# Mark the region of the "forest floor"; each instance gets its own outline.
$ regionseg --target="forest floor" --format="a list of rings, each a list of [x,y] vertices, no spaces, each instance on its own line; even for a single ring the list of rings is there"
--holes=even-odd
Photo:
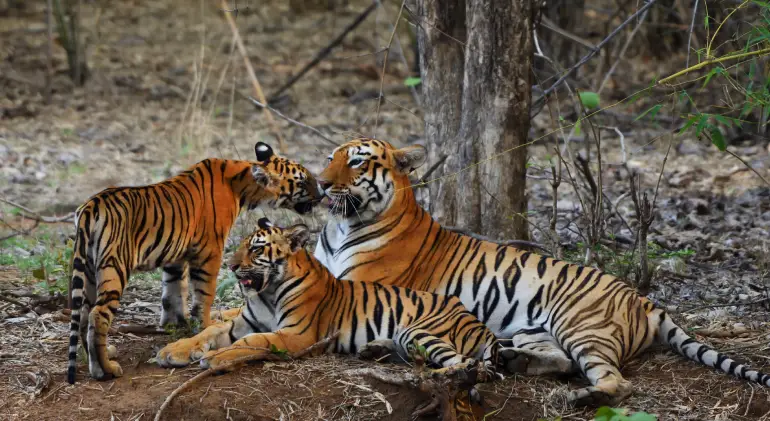
[[[255,142],[266,141],[278,147],[262,114],[239,95],[253,93],[222,12],[210,2],[154,1],[110,2],[109,7],[84,1],[83,24],[91,75],[84,87],[75,87],[67,77],[64,51],[55,45],[52,104],[44,104],[46,41],[43,2],[28,5],[26,11],[0,16],[0,197],[47,215],[65,215],[101,189],[115,185],[139,185],[159,181],[208,156],[251,159]],[[627,245],[635,219],[626,167],[640,172],[642,189],[652,196],[668,149],[672,145],[661,179],[650,241],[655,276],[650,297],[698,338],[757,367],[770,369],[770,308],[765,300],[770,279],[770,188],[737,160],[694,138],[662,136],[669,128],[633,120],[642,105],[620,106],[600,116],[604,125],[619,127],[622,139],[612,130],[603,131],[602,143],[604,192],[617,211],[605,217],[613,239],[597,252],[603,269],[620,274],[634,262]],[[46,300],[46,296],[66,293],[66,271],[74,228],[71,223],[36,225],[21,218],[16,207],[3,203],[0,212],[0,310],[0,420],[146,420],[152,418],[170,392],[200,370],[196,367],[166,371],[151,362],[155,351],[173,339],[168,335],[111,334],[125,376],[105,383],[89,379],[82,361],[76,386],[65,382],[69,321],[62,313],[62,299]],[[208,420],[404,419],[427,396],[346,373],[347,369],[371,365],[351,357],[327,355],[298,361],[258,364],[201,382],[174,401],[163,419]],[[401,146],[421,141],[424,117],[403,80],[411,74],[394,46],[384,82],[385,99],[376,115],[382,59],[399,6],[392,3],[373,14],[326,59],[273,104],[286,114],[317,128],[339,143],[360,135],[375,136]],[[770,390],[715,372],[664,350],[654,350],[623,369],[636,391],[621,406],[658,415],[660,420],[770,420]],[[286,2],[269,2],[268,6],[241,8],[236,21],[257,76],[268,95],[294,74],[364,9],[369,2],[359,0],[332,12],[323,10],[294,15]],[[481,387],[489,420],[592,419],[592,411],[568,407],[565,393],[584,384],[585,380],[514,376]],[[530,221],[546,227],[553,203],[548,180],[553,126],[546,110],[533,120],[532,138],[544,138],[529,148]],[[135,275],[126,291],[115,325],[158,323],[160,307],[158,273]],[[559,191],[557,231],[567,259],[579,261],[584,253],[580,232],[585,228],[577,195],[565,181]],[[317,172],[333,146],[305,130],[278,119],[286,154]],[[620,65],[635,70],[613,80],[607,103],[648,84],[652,75],[666,70],[664,64],[642,57]],[[770,152],[766,141],[731,142],[731,150],[770,179]],[[302,221],[318,231],[326,217],[320,207],[309,218],[282,211],[266,211],[279,225]],[[243,216],[231,235],[228,252],[264,212],[258,210]],[[220,308],[239,304],[236,291],[226,291],[216,301]],[[409,46],[407,25],[401,25],[397,39]],[[575,151],[585,149],[584,137],[575,137]],[[535,240],[547,243],[539,229],[533,228]],[[17,302],[37,305],[34,313]],[[412,51],[404,52],[405,60],[414,63]],[[416,172],[421,177],[432,162]]]

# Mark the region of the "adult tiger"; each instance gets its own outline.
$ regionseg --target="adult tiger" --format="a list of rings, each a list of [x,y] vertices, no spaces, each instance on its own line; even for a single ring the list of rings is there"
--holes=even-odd
[[[215,159],[204,160],[178,175],[162,182],[146,186],[109,188],[93,196],[77,210],[76,237],[72,262],[73,271],[71,281],[72,308],[69,353],[68,382],[75,383],[77,346],[80,334],[87,346],[90,375],[98,380],[122,375],[121,365],[108,359],[107,333],[131,272],[163,268],[162,324],[186,324],[188,279],[192,280],[194,290],[192,314],[204,327],[210,325],[210,311],[226,239],[241,209],[266,204],[307,213],[321,197],[316,181],[301,164],[276,156],[269,145],[260,142],[255,145],[257,162]],[[90,317],[81,327],[81,307]]]
[[[515,248],[478,240],[443,228],[416,202],[407,174],[424,163],[426,150],[418,145],[396,150],[385,141],[359,138],[334,150],[318,180],[330,200],[330,218],[321,233],[314,255],[340,279],[369,281],[458,296],[466,306],[500,338],[512,338],[512,347],[500,353],[510,368],[530,374],[581,370],[593,385],[571,392],[569,399],[577,405],[601,404],[619,400],[631,393],[631,384],[622,377],[619,369],[623,363],[638,355],[655,342],[665,343],[687,358],[748,380],[770,386],[770,377],[736,362],[690,337],[661,310],[617,278],[594,268],[579,266]]]
[[[309,231],[303,224],[285,228],[275,227],[266,218],[262,218],[256,231],[244,239],[229,264],[247,301],[239,316],[229,321],[213,325],[194,337],[179,340],[166,346],[157,355],[158,365],[179,367],[201,358],[201,366],[219,370],[231,361],[277,348],[292,353],[305,349],[337,330],[340,335],[328,346],[340,353],[358,353],[364,356],[373,357],[393,352],[404,358],[408,358],[407,349],[415,343],[425,348],[427,360],[440,367],[475,368],[476,359],[483,361],[486,373],[493,374],[499,345],[494,335],[454,297],[367,282],[339,281],[304,248],[309,238]]]

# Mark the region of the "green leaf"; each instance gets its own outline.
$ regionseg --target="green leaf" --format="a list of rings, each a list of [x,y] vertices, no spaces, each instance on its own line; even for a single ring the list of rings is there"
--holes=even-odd
[[[593,92],[580,91],[579,94],[580,99],[584,107],[588,109],[598,108],[600,101],[599,95]]]
[[[575,135],[578,136],[580,135],[581,131],[581,120],[578,120],[575,124]]]
[[[697,119],[699,117],[695,116],[690,116],[685,124],[680,130],[678,134],[680,135],[684,133],[687,129],[691,127]]]
[[[656,421],[657,417],[653,415],[649,414],[645,412],[637,412],[626,418],[630,421]]]
[[[663,104],[658,104],[653,106],[645,111],[640,115],[633,120],[635,121],[639,120],[645,116],[645,115],[650,114],[650,120],[654,120],[657,114],[663,106]]]
[[[47,277],[45,268],[42,263],[40,267],[33,270],[32,273],[33,277],[39,280],[47,280]]]
[[[740,126],[740,122],[734,119],[720,115],[716,114],[712,116],[720,123],[728,127],[732,127],[733,123],[737,122]]]
[[[595,416],[594,421],[614,421],[619,419],[624,416],[626,411],[623,409],[616,409],[605,406],[598,409]]]
[[[718,127],[712,126],[710,128],[711,138],[712,144],[716,146],[720,151],[726,151],[726,143],[722,134]]]
[[[408,87],[412,87],[421,84],[421,78],[419,77],[409,77],[404,80],[404,85]]]
[[[705,88],[708,83],[709,83],[713,76],[720,74],[721,74],[721,68],[717,67],[715,67],[707,74],[703,84],[701,88]]]
[[[695,132],[696,136],[700,136],[704,128],[707,126],[708,122],[709,115],[707,114],[702,114],[699,116],[698,123],[696,126]]]

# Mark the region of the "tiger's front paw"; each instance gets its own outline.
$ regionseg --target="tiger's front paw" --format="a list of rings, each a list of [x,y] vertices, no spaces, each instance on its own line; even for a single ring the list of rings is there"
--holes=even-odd
[[[195,337],[191,338],[185,338],[169,344],[159,351],[156,358],[158,364],[162,367],[181,367],[186,366],[199,359],[207,352],[209,347],[207,343],[199,341]]]
[[[235,308],[224,310],[212,310],[210,318],[213,322],[225,322],[230,321],[236,318],[241,314],[242,308],[238,307],[239,308]]]
[[[204,354],[200,362],[200,366],[205,369],[211,369],[220,372],[226,372],[231,371],[236,367],[231,363],[233,359],[227,354],[228,348],[218,350],[210,351]]]

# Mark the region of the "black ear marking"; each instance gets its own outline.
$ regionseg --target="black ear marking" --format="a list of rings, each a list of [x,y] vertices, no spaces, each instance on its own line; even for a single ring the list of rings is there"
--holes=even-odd
[[[285,230],[286,236],[290,243],[292,251],[296,251],[305,247],[310,238],[310,232],[307,226],[303,224],[297,224]]]
[[[269,219],[265,217],[258,219],[258,227],[261,229],[265,230],[270,228],[274,225],[269,221]]]
[[[255,151],[256,157],[258,162],[264,163],[268,161],[274,154],[273,149],[267,144],[263,142],[257,142],[255,145]]]

